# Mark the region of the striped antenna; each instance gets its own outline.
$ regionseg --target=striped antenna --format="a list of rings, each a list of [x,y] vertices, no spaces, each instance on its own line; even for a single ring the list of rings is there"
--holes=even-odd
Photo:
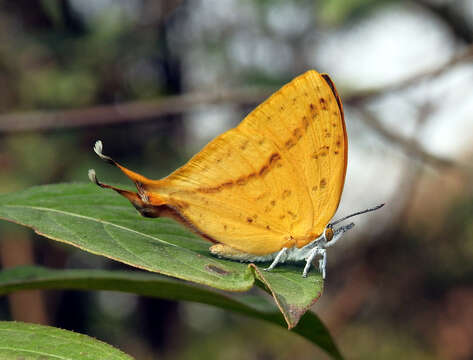
[[[371,208],[367,209],[354,213],[342,218],[335,221],[329,224],[328,226],[331,227],[345,220],[354,216],[377,210],[384,206],[385,205],[384,203]]]

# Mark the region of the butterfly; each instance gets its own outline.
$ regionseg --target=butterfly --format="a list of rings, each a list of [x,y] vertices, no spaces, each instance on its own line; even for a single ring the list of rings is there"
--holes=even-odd
[[[338,208],[345,181],[348,145],[342,102],[329,75],[310,70],[285,85],[252,111],[238,126],[215,138],[185,164],[163,179],[151,180],[124,167],[103,153],[102,141],[96,141],[94,149],[100,158],[116,166],[136,184],[137,193],[99,182],[93,169],[89,170],[89,179],[100,187],[113,189],[128,199],[144,217],[171,217],[214,244],[209,249],[213,255],[223,258],[251,262],[272,262],[266,270],[272,270],[277,264],[289,261],[306,261],[302,276],[306,277],[314,259],[319,256],[319,269],[325,279],[326,249],[336,243],[344,233],[353,227],[353,223],[335,229],[334,225],[352,216],[377,209],[382,205],[353,214],[335,222],[329,223]]]

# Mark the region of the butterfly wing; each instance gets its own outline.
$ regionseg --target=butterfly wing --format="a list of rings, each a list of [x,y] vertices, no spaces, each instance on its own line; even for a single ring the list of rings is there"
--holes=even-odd
[[[314,71],[310,71],[291,81],[254,110],[235,128],[214,139],[187,163],[164,179],[155,181],[144,179],[126,169],[128,176],[134,180],[146,206],[163,206],[173,210],[178,219],[211,241],[224,244],[243,252],[258,255],[265,255],[279,250],[283,247],[302,247],[321,234],[337,209],[344,183],[347,161],[347,140],[342,107],[335,89],[329,78]],[[168,216],[164,213],[155,216]]]
[[[312,239],[322,233],[338,207],[344,183],[347,164],[347,138],[341,102],[333,83],[327,75],[309,71],[288,84],[250,114],[239,127],[250,134],[266,133],[287,161],[289,173],[288,177],[295,186],[290,188],[286,187],[281,194],[294,193],[296,201],[299,205],[298,217],[292,221],[290,230],[297,237],[308,236]],[[291,202],[281,204],[286,212],[298,206]],[[304,246],[308,241],[297,245]]]

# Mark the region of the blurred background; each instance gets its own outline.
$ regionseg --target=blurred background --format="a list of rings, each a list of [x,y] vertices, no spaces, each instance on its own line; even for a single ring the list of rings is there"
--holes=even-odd
[[[87,169],[92,168],[107,182],[126,182],[117,170],[99,161],[91,149],[95,140],[103,139],[107,154],[150,178],[161,178],[182,164],[214,137],[234,126],[271,92],[310,68],[331,74],[344,102],[349,139],[349,160],[346,184],[338,216],[386,202],[384,209],[355,219],[358,226],[328,253],[328,275],[323,296],[312,308],[322,318],[348,359],[473,359],[473,203],[472,180],[473,136],[473,2],[469,0],[333,0],[307,1],[234,0],[169,1],[133,0],[0,1],[0,193],[14,192],[34,185],[87,180]],[[325,359],[325,355],[294,333],[204,306],[104,292],[49,291],[20,293],[0,298],[0,319],[44,323],[91,335],[116,346],[139,359]],[[22,264],[37,264],[57,268],[92,268],[119,269],[125,266],[43,238],[17,226],[0,222],[0,265],[5,268]]]

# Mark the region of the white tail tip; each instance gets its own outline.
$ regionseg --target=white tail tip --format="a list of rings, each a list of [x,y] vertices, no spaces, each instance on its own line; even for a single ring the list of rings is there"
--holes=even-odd
[[[93,183],[98,184],[98,179],[97,181],[96,173],[94,169],[90,169],[88,170],[88,174],[89,180]]]
[[[94,150],[97,155],[102,158],[103,156],[103,152],[102,154],[103,148],[103,144],[101,140],[97,140],[99,141],[96,141],[94,146]]]
[[[103,160],[109,163],[114,164],[114,161],[110,157],[103,154],[103,144],[101,140],[99,140],[95,142],[94,147],[94,152]]]

